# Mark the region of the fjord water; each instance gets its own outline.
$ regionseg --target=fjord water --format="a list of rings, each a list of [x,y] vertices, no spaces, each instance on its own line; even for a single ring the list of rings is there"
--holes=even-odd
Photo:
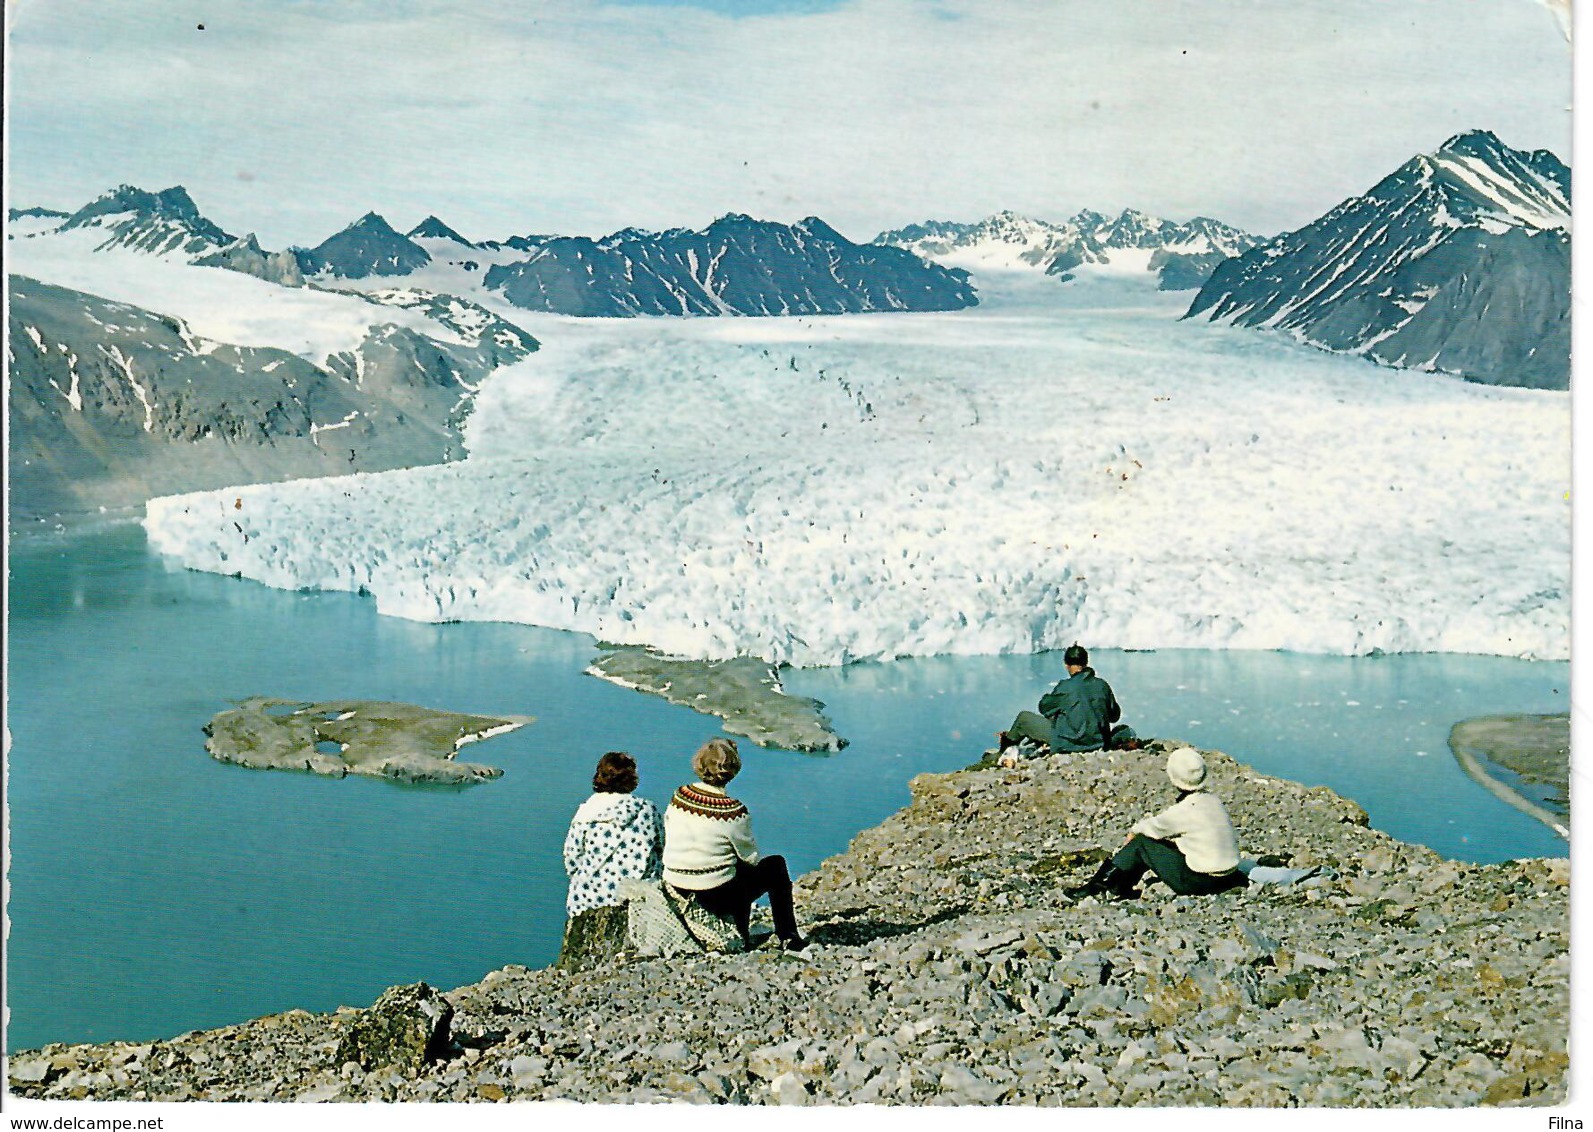
[[[9,645],[9,1050],[50,1042],[156,1038],[287,1009],[367,1003],[387,985],[421,980],[451,988],[508,963],[543,965],[555,956],[563,920],[562,836],[602,751],[628,749],[639,759],[642,794],[662,805],[717,721],[581,674],[595,649],[589,638],[511,624],[421,624],[376,615],[373,602],[343,593],[287,593],[232,579],[169,568],[147,550],[141,529],[129,525],[12,542]],[[1264,772],[1331,787],[1365,805],[1375,826],[1467,861],[1565,853],[1564,842],[1463,777],[1444,742],[1455,720],[1498,711],[1566,711],[1568,664],[1438,655],[1349,658],[1238,652],[1099,652],[1094,659],[1141,734],[1175,736],[1224,750]],[[828,759],[750,747],[735,792],[750,803],[761,845],[805,872],[907,801],[909,777],[973,762],[992,734],[1060,675],[1055,655],[924,659],[787,673],[788,690],[820,698],[851,747]],[[301,699],[392,699],[463,712],[535,714],[537,723],[471,749],[469,758],[504,768],[503,778],[476,787],[442,788],[242,769],[208,759],[199,727],[231,700],[258,694]],[[1283,843],[1243,846],[1249,852],[1288,851]]]

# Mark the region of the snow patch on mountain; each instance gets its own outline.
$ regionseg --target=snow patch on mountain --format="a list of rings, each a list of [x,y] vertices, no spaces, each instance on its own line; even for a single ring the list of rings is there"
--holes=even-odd
[[[279,347],[319,365],[333,354],[357,351],[373,324],[389,322],[426,334],[457,340],[457,332],[419,311],[399,305],[375,304],[359,295],[316,288],[290,288],[237,272],[192,267],[183,256],[165,257],[120,247],[105,248],[99,230],[79,228],[8,242],[9,270],[50,283],[181,318],[199,336],[244,347]]]

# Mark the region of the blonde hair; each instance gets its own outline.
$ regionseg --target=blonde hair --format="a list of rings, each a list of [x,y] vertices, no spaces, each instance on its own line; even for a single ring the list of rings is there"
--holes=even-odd
[[[706,785],[723,786],[733,779],[742,767],[735,741],[724,738],[715,738],[704,744],[695,754],[692,761],[693,770]]]

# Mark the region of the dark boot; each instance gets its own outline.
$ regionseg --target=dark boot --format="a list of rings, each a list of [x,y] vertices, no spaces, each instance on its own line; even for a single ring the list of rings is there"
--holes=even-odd
[[[1096,872],[1084,885],[1064,890],[1066,896],[1080,898],[1093,895],[1110,895],[1119,899],[1138,899],[1137,880],[1132,874],[1118,869],[1109,858],[1101,864]]]
[[[1082,885],[1065,889],[1065,895],[1076,898],[1093,895],[1104,894],[1107,890],[1107,882],[1110,877],[1117,872],[1110,859],[1102,862],[1094,875]]]
[[[1113,865],[1110,877],[1106,878],[1105,884],[1108,894],[1117,899],[1124,900],[1136,900],[1140,896],[1137,886],[1139,878],[1132,873],[1118,869]]]

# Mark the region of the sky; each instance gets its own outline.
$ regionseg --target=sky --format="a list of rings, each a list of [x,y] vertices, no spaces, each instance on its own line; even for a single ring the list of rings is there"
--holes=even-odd
[[[1227,0],[1219,5],[1140,0],[579,0],[513,5],[455,0],[139,0],[8,0],[8,203],[73,209],[124,181],[152,190],[183,183],[207,215],[233,234],[255,231],[266,246],[313,245],[373,208],[403,231],[433,212],[473,240],[536,232],[598,235],[624,227],[699,227],[730,210],[788,222],[817,214],[855,240],[923,219],[973,220],[1003,209],[1059,221],[1086,207],[1112,213],[1128,206],[1177,220],[1205,214],[1265,235],[1301,225],[1462,129],[1489,128],[1516,148],[1549,148],[1570,160],[1571,50],[1551,4],[1540,0]]]

